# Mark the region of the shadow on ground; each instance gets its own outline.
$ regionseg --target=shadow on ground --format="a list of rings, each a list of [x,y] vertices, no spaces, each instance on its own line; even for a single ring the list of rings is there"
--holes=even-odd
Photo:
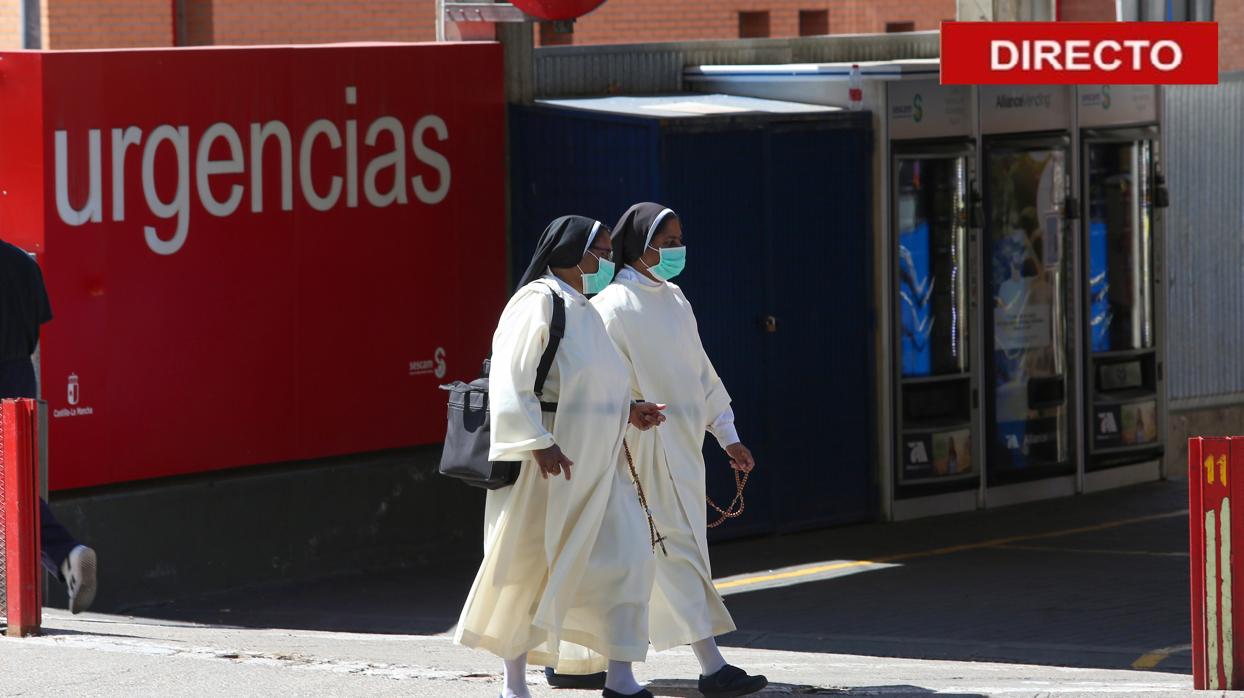
[[[910,685],[865,686],[861,687],[824,687],[773,683],[760,692],[752,695],[762,698],[769,696],[827,695],[832,696],[884,696],[888,698],[922,698],[927,696],[936,695],[946,698],[986,698],[982,695],[973,693],[940,693],[934,690]],[[693,681],[656,680],[646,686],[657,698],[702,698]]]
[[[874,656],[999,662],[1128,670],[1136,664],[1161,671],[1190,673],[1189,634],[1186,481],[1150,484],[1107,493],[897,524],[859,526],[727,542],[712,547],[717,578],[766,577],[769,570],[844,564],[843,574],[794,576],[785,587],[742,586],[731,589],[726,602],[741,630],[721,638],[729,659],[729,646]],[[135,616],[235,626],[401,634],[440,634],[451,630],[475,572],[474,564],[457,562],[442,568],[401,569],[238,590],[129,610]],[[841,689],[823,689],[827,695],[925,695],[930,692],[911,686]],[[847,564],[883,560],[891,566]]]
[[[724,645],[875,656],[998,662],[1110,669],[1146,668],[1190,674],[1186,481],[1156,483],[1102,494],[884,526],[865,526],[782,536],[762,546],[750,541],[720,545],[713,550],[717,578],[767,578],[765,571],[797,566],[820,568],[843,567],[827,579],[795,578],[785,587],[732,588],[726,600],[740,631],[721,638]],[[862,561],[885,561],[889,566],[850,563]]]

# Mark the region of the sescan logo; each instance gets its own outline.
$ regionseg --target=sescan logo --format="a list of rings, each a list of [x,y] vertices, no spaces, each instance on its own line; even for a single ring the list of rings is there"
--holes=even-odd
[[[444,377],[447,373],[446,352],[443,347],[438,347],[434,352],[432,359],[426,360],[413,360],[409,362],[409,376],[432,375],[439,379]]]
[[[445,361],[445,350],[442,348],[437,348],[434,354],[434,360],[435,364],[434,375],[439,379],[444,378],[447,369]]]
[[[192,195],[209,215],[224,219],[238,214],[241,209],[257,215],[272,207],[288,213],[294,209],[295,192],[313,211],[326,212],[344,205],[350,209],[365,205],[377,208],[411,204],[436,205],[445,199],[451,187],[450,161],[435,146],[450,139],[446,122],[437,114],[426,114],[410,123],[388,114],[364,124],[348,117],[341,125],[325,118],[315,119],[297,134],[281,119],[241,124],[217,122],[197,134],[186,125],[162,124],[146,131],[136,126],[88,129],[85,133],[55,130],[54,139],[56,215],[72,227],[102,223],[106,212],[112,222],[126,222],[133,212],[125,210],[127,186],[141,186],[148,216],[171,223],[141,226],[148,247],[158,255],[173,255],[183,248],[190,232]],[[279,154],[280,184],[278,191],[265,191],[264,155],[273,149]],[[71,201],[69,171],[87,171],[86,200]],[[345,150],[345,170],[326,171],[325,152]],[[213,186],[212,177],[249,174],[248,178],[225,187]],[[167,165],[157,175],[156,160],[172,156],[176,172],[170,187]],[[127,164],[137,160],[141,167],[140,182],[126,182]],[[345,88],[344,101],[349,108],[358,104],[358,91],[352,86]],[[409,175],[417,163],[433,170],[435,176]],[[105,177],[102,156],[106,136],[111,163]],[[70,167],[71,156],[87,158],[88,168]],[[360,138],[369,151],[365,162],[361,162]]]
[[[922,107],[923,99],[921,94],[917,93],[913,98],[913,119],[915,123],[921,122],[923,115],[923,109]]]

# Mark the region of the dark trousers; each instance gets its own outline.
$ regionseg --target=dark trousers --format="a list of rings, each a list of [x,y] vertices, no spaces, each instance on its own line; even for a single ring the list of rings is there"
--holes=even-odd
[[[61,525],[46,502],[40,499],[40,508],[42,561],[45,568],[63,582],[60,567],[69,554],[78,544],[77,540]],[[14,361],[0,361],[0,398],[36,398],[36,385],[32,362],[27,359]]]
[[[62,564],[68,557],[71,551],[79,545],[78,541],[59,523],[48,504],[40,498],[40,524],[42,561],[45,569],[59,580],[64,581],[61,571]]]

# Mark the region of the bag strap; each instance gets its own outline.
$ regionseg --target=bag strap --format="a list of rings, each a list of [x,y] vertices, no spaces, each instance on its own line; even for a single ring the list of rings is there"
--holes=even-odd
[[[537,397],[541,396],[545,382],[552,366],[553,361],[561,340],[565,333],[565,307],[558,293],[550,287],[549,290],[553,305],[549,342],[544,351],[537,369],[534,391]]]

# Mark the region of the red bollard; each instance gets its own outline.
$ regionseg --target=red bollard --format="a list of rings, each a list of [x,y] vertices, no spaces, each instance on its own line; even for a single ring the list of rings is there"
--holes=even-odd
[[[40,524],[38,469],[39,458],[38,409],[36,401],[27,399],[14,400],[0,400],[0,541],[3,557],[4,595],[0,609],[6,619],[6,635],[17,637],[36,634],[41,624]]]
[[[1244,688],[1243,671],[1236,671],[1242,659],[1234,640],[1234,629],[1244,621],[1236,622],[1233,603],[1234,592],[1244,583],[1244,577],[1233,569],[1233,539],[1242,540],[1244,511],[1232,511],[1234,502],[1244,502],[1235,492],[1244,492],[1244,473],[1232,467],[1237,463],[1244,465],[1244,438],[1197,438],[1189,439],[1189,482],[1191,601],[1194,688],[1201,690],[1235,690]]]

